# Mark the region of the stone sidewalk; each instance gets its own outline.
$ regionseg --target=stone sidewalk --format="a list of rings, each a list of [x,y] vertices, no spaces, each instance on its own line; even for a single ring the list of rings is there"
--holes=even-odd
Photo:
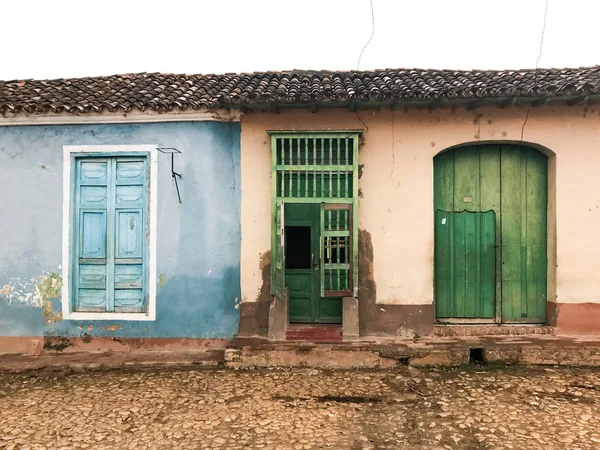
[[[58,370],[0,374],[0,450],[85,449],[318,449],[430,449],[437,450],[530,449],[571,450],[600,448],[600,369],[588,368],[511,367],[507,368],[473,366],[466,369],[441,368],[419,369],[408,367],[385,370],[264,369],[245,371],[186,368],[162,368],[103,370],[76,373]]]
[[[250,339],[241,339],[234,341],[226,348],[209,349],[153,351],[141,349],[98,353],[79,351],[49,351],[36,356],[0,354],[0,371],[10,371],[69,368],[75,370],[143,366],[193,366],[243,368],[266,367],[307,367],[345,369],[360,368],[390,368],[400,366],[463,366],[473,361],[504,365],[600,366],[600,336],[511,335],[435,337],[403,340],[365,338],[357,341],[334,343],[293,342],[285,341],[278,342]]]

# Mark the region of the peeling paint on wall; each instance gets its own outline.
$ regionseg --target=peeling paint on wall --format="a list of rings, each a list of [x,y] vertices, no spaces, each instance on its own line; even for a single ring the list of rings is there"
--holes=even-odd
[[[166,275],[164,274],[160,274],[158,277],[158,283],[161,289],[162,288],[163,288],[165,284],[166,279]]]
[[[53,298],[59,299],[62,286],[62,277],[55,273],[50,273],[44,272],[40,276],[28,279],[23,277],[10,277],[5,285],[0,290],[0,299],[4,299],[10,304],[16,302],[26,306],[31,306],[41,308],[46,308],[46,300]]]
[[[46,323],[53,323],[62,320],[62,310],[55,313],[53,311],[52,299],[59,299],[63,283],[62,277],[55,273],[53,273],[46,277],[44,275],[37,287],[38,294],[43,303],[44,309],[43,313]]]

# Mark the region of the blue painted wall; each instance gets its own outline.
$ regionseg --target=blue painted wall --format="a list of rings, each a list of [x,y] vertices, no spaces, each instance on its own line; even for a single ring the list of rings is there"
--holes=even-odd
[[[240,123],[196,122],[176,122],[154,124],[22,126],[0,127],[0,336],[81,336],[86,333],[92,336],[167,338],[231,338],[238,330],[240,293]],[[63,145],[153,144],[164,147],[176,147],[184,153],[175,157],[175,170],[183,175],[180,185],[183,203],[179,204],[171,175],[170,156],[159,153],[158,186],[157,274],[165,276],[157,289],[157,317],[155,321],[72,321],[60,319],[60,299],[51,299],[51,312],[36,294],[36,285],[50,273],[61,274]]]

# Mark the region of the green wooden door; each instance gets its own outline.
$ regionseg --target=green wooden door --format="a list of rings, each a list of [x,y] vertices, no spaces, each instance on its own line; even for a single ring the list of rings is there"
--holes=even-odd
[[[435,214],[436,227],[435,240],[435,264],[437,269],[435,289],[437,294],[436,311],[436,318],[474,318],[491,319],[495,317],[496,286],[496,251],[495,230],[496,224],[494,211],[480,212],[451,212],[438,210]]]
[[[436,313],[438,318],[459,318],[488,319],[493,316],[496,321],[539,323],[546,321],[547,233],[547,158],[536,150],[519,145],[480,145],[459,148],[439,154],[434,160],[435,259],[435,291]],[[481,273],[472,279],[474,264],[482,264],[490,248],[490,240],[482,237],[487,233],[490,219],[482,214],[489,211],[495,214],[495,303],[488,294],[490,283],[490,277]],[[476,220],[474,215],[463,224],[480,231],[479,237],[455,226],[462,211],[481,214],[481,224],[466,224]],[[462,248],[449,239],[465,240]],[[454,224],[453,232],[449,233],[449,224]],[[494,314],[489,314],[492,303]],[[441,223],[445,213],[446,223]]]
[[[295,323],[341,323],[342,315],[342,296],[328,296],[328,292],[322,293],[322,253],[321,209],[322,205],[317,203],[285,203],[285,285],[288,289],[289,301],[289,321]],[[330,250],[334,244],[330,243]]]

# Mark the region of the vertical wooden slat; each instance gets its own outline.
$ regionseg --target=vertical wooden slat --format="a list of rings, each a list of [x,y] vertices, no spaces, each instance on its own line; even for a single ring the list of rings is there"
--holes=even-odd
[[[324,239],[324,235],[325,219],[324,215],[325,211],[324,210],[323,205],[321,205],[320,212],[320,240],[319,238],[320,246],[320,286],[321,290],[320,295],[324,297],[325,291],[325,262],[324,251],[325,251],[323,243]]]
[[[340,188],[340,172],[339,168],[340,162],[341,141],[340,138],[335,140],[336,144],[336,165],[338,166],[337,173],[337,181],[336,179],[337,190],[336,197],[341,197]]]
[[[340,238],[339,235],[336,239],[336,244],[337,254],[336,256],[337,264],[340,264],[340,254],[341,250],[340,243]],[[340,269],[339,269],[335,272],[337,272],[337,283],[336,290],[340,290],[341,289],[340,276]]]
[[[325,197],[325,172],[322,168],[321,173],[321,183],[319,196],[321,197]],[[324,151],[325,143],[324,145],[325,140],[322,138],[320,139],[321,147],[321,166],[324,166]]]
[[[307,168],[305,167],[304,171],[305,197],[309,197],[309,172]],[[308,138],[305,138],[304,141],[305,145],[304,150],[304,165],[308,167],[308,152],[309,142]]]
[[[279,187],[278,185],[280,191],[278,197],[285,197],[285,173],[283,169],[279,169],[276,173],[279,178]],[[280,162],[281,166],[285,166],[285,139],[276,139],[279,143],[280,158]],[[277,197],[277,193],[273,194]]]
[[[316,171],[313,171],[313,192],[312,197],[318,197],[317,190],[317,176]],[[313,154],[312,164],[316,166],[316,156],[317,142],[316,138],[312,138],[313,146],[312,152]]]
[[[349,173],[346,169],[344,172],[344,194],[347,198],[349,195],[348,189],[349,179]],[[349,162],[349,138],[345,138],[345,165],[348,166]]]
[[[292,198],[292,171],[290,170],[285,170],[284,172],[288,177],[288,196]],[[288,144],[287,150],[288,148],[287,156],[290,166],[292,162],[292,140],[290,139],[285,139]]]
[[[527,260],[527,241],[528,215],[529,217],[527,206],[527,178],[528,174],[527,159],[527,151],[524,147],[520,153],[521,182],[520,186],[521,194],[522,192],[520,209],[522,213],[521,216],[521,222],[520,263],[521,261],[520,270],[521,289],[520,304],[520,317],[522,318],[529,317],[527,306],[527,287],[528,283],[527,270],[528,265]]]
[[[301,189],[301,180],[300,171],[299,167],[298,168],[296,172],[297,177],[296,186],[296,193],[291,196],[293,197],[300,197]],[[300,155],[300,143],[301,139],[297,138],[299,139],[295,139],[296,145],[296,166],[297,166],[301,166]]]

